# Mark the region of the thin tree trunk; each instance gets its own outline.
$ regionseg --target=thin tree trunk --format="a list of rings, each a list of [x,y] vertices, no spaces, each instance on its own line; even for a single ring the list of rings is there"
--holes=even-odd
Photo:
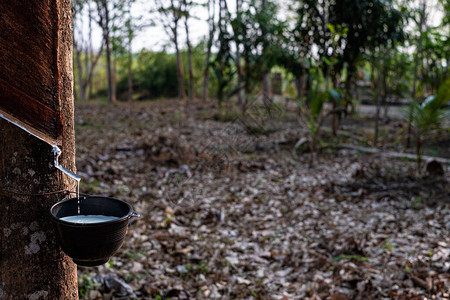
[[[178,92],[178,98],[181,99],[185,99],[186,96],[184,88],[184,75],[182,62],[181,55],[178,45],[178,39],[177,30],[175,30],[174,33],[174,40],[173,40],[176,52],[177,66],[178,87],[179,91]]]
[[[89,74],[92,74],[96,64],[98,60],[94,59],[93,41],[92,38],[92,19],[91,0],[89,0],[88,3],[88,18],[89,20],[88,25],[89,31],[88,35],[89,39],[89,52],[88,50],[89,55],[88,56],[90,60],[90,65]],[[92,76],[88,76],[87,84],[86,85],[86,89],[88,89],[88,99],[91,99],[93,95]],[[103,47],[104,43],[102,43],[101,49],[103,49]],[[100,53],[103,51],[101,50],[98,52]]]
[[[129,17],[127,21],[128,43],[128,74],[128,93],[127,98],[129,102],[133,101],[133,88],[132,71],[133,64],[132,47],[132,43],[134,36],[134,31],[133,27],[131,13],[132,3],[131,0],[128,4],[129,13]]]
[[[380,75],[382,74],[378,74],[378,75],[374,81],[374,97],[376,108],[375,122],[374,135],[374,139],[373,143],[374,147],[377,147],[377,144],[379,132],[379,125],[380,105],[380,90],[379,92],[380,84]],[[376,64],[376,58],[374,53],[372,56],[372,75],[375,76]]]
[[[266,108],[270,108],[272,103],[271,85],[270,78],[270,70],[267,70],[267,67],[263,72],[263,81],[262,79],[263,85],[263,102]],[[262,0],[262,4],[261,5],[263,10],[265,9],[267,2],[267,0]],[[265,52],[267,47],[267,43],[265,40],[263,43],[263,52]],[[265,35],[265,31],[263,28],[263,35]]]
[[[301,96],[302,91],[301,82],[300,78],[296,77],[294,80],[294,84],[297,91],[297,99],[298,101],[301,100],[302,97]]]
[[[209,83],[210,67],[209,67],[211,52],[211,46],[208,46],[207,54],[206,59],[206,63],[204,71],[203,91],[202,94],[202,101],[205,102],[208,98],[208,87]]]
[[[384,56],[383,63],[383,70],[382,75],[383,73],[382,82],[382,104],[384,109],[383,116],[383,120],[386,121],[388,117],[388,106],[387,102],[388,90],[388,84],[387,80],[390,62],[390,53],[389,49],[387,49]]]
[[[421,56],[422,48],[423,30],[423,26],[425,22],[426,1],[422,0],[420,5],[421,9],[421,14],[419,24],[419,39],[415,56],[414,68],[413,83],[412,93],[411,98],[412,96],[412,101],[416,101],[416,86],[418,74],[417,73],[419,61],[419,56]],[[406,146],[407,147],[409,148],[411,144],[412,126],[412,110],[410,110],[408,121],[408,126]]]
[[[266,108],[270,108],[272,101],[271,88],[270,75],[270,71],[265,71],[264,75],[263,76],[263,101]]]
[[[77,44],[74,39],[74,44],[76,61],[77,65],[78,85],[78,95],[79,99],[81,102],[85,102],[85,87],[83,83],[83,68],[81,60],[81,50],[79,49],[78,48]]]
[[[378,82],[376,86],[377,89],[375,98],[376,108],[375,124],[374,143],[373,141],[374,147],[377,147],[379,134],[379,129],[380,111],[380,93],[378,90],[379,86]]]
[[[416,147],[417,165],[417,169],[419,176],[422,172],[422,147],[420,135],[418,134],[416,138]]]
[[[299,76],[301,77],[296,77],[294,81],[295,86],[297,91],[297,100],[300,101],[303,99],[305,92],[304,94],[306,82],[306,77],[304,73],[302,71],[302,75]]]
[[[235,40],[236,46],[236,57],[237,79],[237,85],[238,91],[237,95],[238,101],[238,105],[243,111],[244,105],[244,100],[245,94],[244,96],[243,81],[242,75],[241,58],[240,47],[239,36],[236,36]],[[237,16],[239,16],[241,7],[242,5],[242,0],[236,0],[236,12]]]
[[[116,60],[113,54],[114,53],[111,53],[111,57],[112,79],[111,85],[112,83],[112,94],[114,99],[112,103],[116,103],[116,68],[117,70],[116,64]]]
[[[113,77],[112,54],[111,44],[110,37],[110,25],[108,3],[106,0],[101,0],[102,4],[104,13],[103,19],[104,17],[103,32],[104,39],[106,46],[106,56],[107,62],[106,66],[107,70],[108,92],[108,103],[116,103],[116,97]]]
[[[202,94],[202,101],[205,102],[208,98],[208,90],[210,70],[209,71],[210,67],[209,67],[211,52],[211,47],[208,47],[208,49],[206,59],[206,65],[204,71],[203,91]]]
[[[78,90],[74,88],[74,93],[75,99],[79,100],[82,102],[86,101],[85,100],[85,92],[83,84],[83,76],[84,70],[82,62],[81,53],[82,55],[82,46],[81,46],[80,46],[78,41],[75,37],[75,26],[73,29],[73,46],[75,53],[74,57],[77,67],[77,76]],[[75,24],[76,20],[77,12],[73,12],[73,23]],[[79,36],[81,40],[81,45],[83,44],[82,32],[80,30],[79,32]],[[82,28],[83,24],[81,21],[80,27]],[[79,11],[78,14],[80,13]]]
[[[250,54],[250,49],[244,49],[244,54],[243,52],[244,57],[245,69],[245,92],[246,94],[250,94],[251,93],[250,80],[250,58],[251,52]]]
[[[129,41],[128,50],[128,97],[127,97],[129,102],[133,101],[133,90],[132,71],[132,57],[131,44],[131,40]]]
[[[103,42],[99,51],[91,63],[90,67],[89,68],[89,72],[87,75],[87,77],[83,83],[84,87],[84,90],[87,91],[89,87],[89,93],[91,94],[93,88],[92,85],[92,79],[94,72],[94,70],[98,62],[103,51],[104,44]],[[93,96],[89,96],[90,99]]]
[[[188,19],[187,12],[184,20],[186,36],[187,52],[188,65],[189,85],[189,100],[193,101],[194,95],[194,80],[192,64],[192,52],[190,40],[189,35]],[[185,5],[186,10],[187,9],[186,5],[186,1],[184,1]]]
[[[107,87],[108,101],[109,103],[113,103],[115,102],[115,98],[113,93],[112,80],[112,75],[111,56],[111,51],[109,38],[109,34],[108,32],[105,36],[106,50],[106,55],[107,63],[106,65],[107,73],[108,89]]]
[[[35,195],[66,189],[74,190],[75,184],[54,167],[52,147],[5,120],[0,119],[0,290],[0,299],[78,299],[77,290],[76,265],[64,254],[56,243],[48,212],[51,205],[62,199],[62,194]],[[14,37],[10,38],[10,45],[19,45],[25,42],[29,47],[27,54],[33,56],[32,60],[19,54],[21,50],[2,44],[3,55],[9,52],[14,61],[25,63],[35,61],[36,65],[26,65],[25,68],[35,69],[36,73],[30,72],[25,83],[22,77],[23,66],[15,68],[7,76],[9,84],[23,83],[17,86],[23,95],[32,95],[33,100],[24,100],[33,107],[34,102],[44,99],[49,106],[57,107],[61,114],[61,164],[71,170],[75,170],[75,151],[73,110],[73,80],[72,45],[73,41],[71,6],[70,0],[35,1],[30,0],[25,4],[19,1],[8,1],[0,2],[0,11],[8,11],[8,21],[4,21],[0,15],[0,32],[5,33],[12,28],[17,31]],[[49,88],[31,89],[42,84],[42,69],[50,70],[52,76],[48,76],[45,82],[51,81],[53,85]],[[44,40],[40,34],[28,34],[34,30],[48,34]],[[0,63],[2,71],[6,62],[1,58]],[[0,82],[6,79],[0,71]],[[2,88],[2,94],[10,91]],[[30,29],[21,32],[19,28]],[[56,20],[50,16],[59,16]]]
[[[215,0],[208,0],[208,18],[209,32],[207,45],[206,64],[205,62],[204,77],[203,85],[202,100],[205,103],[208,97],[208,89],[210,70],[210,62],[212,45],[215,31]]]
[[[238,91],[237,95],[238,101],[238,106],[242,108],[245,106],[244,102],[245,96],[245,92],[243,86],[243,79],[241,61],[241,57],[239,47],[239,43],[235,46],[237,46],[236,54],[236,58],[237,78],[237,85]]]

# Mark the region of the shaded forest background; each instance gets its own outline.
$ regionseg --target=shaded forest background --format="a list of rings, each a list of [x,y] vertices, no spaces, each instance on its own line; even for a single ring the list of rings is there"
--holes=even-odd
[[[222,102],[234,99],[242,106],[261,92],[267,99],[276,94],[295,99],[305,96],[310,100],[315,85],[323,91],[334,89],[348,101],[360,100],[355,91],[359,83],[368,83],[368,89],[378,90],[381,102],[412,99],[422,102],[427,96],[435,95],[448,75],[449,54],[449,1],[375,1],[319,1],[315,0],[291,1],[281,9],[276,1],[236,0],[234,11],[230,11],[226,0],[192,1],[158,1],[146,5],[129,0],[99,1],[75,0],[73,6],[75,44],[74,58],[76,89],[76,97],[79,101],[107,97],[110,101],[143,100],[179,97],[199,98],[203,100],[214,98]],[[165,31],[169,41],[162,51],[142,50],[132,53],[132,46],[138,32],[150,26],[156,26]],[[193,45],[189,38],[190,22],[204,21],[206,36],[198,43]],[[139,5],[144,10],[138,17],[131,14],[133,5]],[[101,29],[103,42],[93,41]]]

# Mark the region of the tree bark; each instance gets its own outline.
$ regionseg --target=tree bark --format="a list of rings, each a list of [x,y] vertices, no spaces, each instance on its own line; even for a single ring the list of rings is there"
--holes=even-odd
[[[294,80],[294,84],[297,91],[297,100],[299,101],[303,100],[306,81],[305,83],[306,78],[302,71],[302,75],[299,76],[301,77],[296,77]]]
[[[244,98],[245,98],[243,86],[243,78],[242,74],[241,57],[240,48],[239,33],[235,33],[236,53],[236,57],[237,79],[237,85],[238,91],[237,95],[238,101],[238,105],[243,111],[244,105]],[[236,12],[238,18],[239,16],[242,4],[242,0],[236,0]]]
[[[412,96],[412,101],[416,101],[416,82],[417,84],[419,57],[421,56],[422,52],[423,27],[426,21],[425,17],[426,9],[426,1],[422,0],[419,5],[420,9],[421,16],[420,14],[419,29],[419,39],[416,52],[415,53],[414,68],[413,81]],[[409,148],[411,143],[412,127],[412,115],[410,112],[408,120],[408,125],[407,136],[406,147]]]
[[[176,52],[177,66],[178,87],[179,91],[178,90],[178,95],[179,99],[185,99],[186,96],[184,88],[184,77],[183,66],[182,62],[181,55],[178,45],[178,37],[177,30],[174,30],[174,40],[173,40]]]
[[[210,62],[211,52],[211,47],[212,46],[208,46],[206,59],[206,63],[204,71],[204,79],[203,84],[202,101],[205,103],[208,97],[208,91],[209,79],[210,71],[209,73],[210,65],[209,67]],[[209,45],[209,41],[208,44]]]
[[[270,71],[265,71],[264,75],[263,76],[263,101],[266,108],[270,108],[270,107],[272,103],[271,84],[270,79]]]
[[[131,39],[129,40],[128,51],[128,97],[127,97],[129,102],[131,102],[133,99],[133,90],[132,71],[132,54],[131,43]]]
[[[207,44],[207,50],[205,67],[204,72],[203,90],[202,95],[202,101],[204,102],[207,100],[208,96],[209,73],[211,52],[213,40],[215,29],[215,0],[209,0],[208,3],[208,16],[209,32]]]
[[[94,60],[93,42],[92,35],[92,22],[93,18],[92,15],[91,0],[89,0],[88,3],[88,18],[89,20],[88,25],[89,31],[88,35],[89,41],[89,57],[91,68],[89,69],[89,73],[92,74],[96,64],[97,59]],[[86,98],[91,99],[93,95],[93,93],[92,76],[89,76],[87,82],[87,87],[89,87],[88,92],[89,90],[88,97]],[[102,43],[101,49],[103,48],[104,43]],[[103,51],[101,50],[99,52],[100,53]]]
[[[101,0],[97,2],[99,15],[100,21],[99,19],[99,24],[102,28],[103,33],[103,37],[106,47],[106,59],[107,61],[106,66],[107,72],[108,90],[108,103],[115,103],[116,101],[115,87],[114,86],[115,82],[113,76],[114,76],[112,68],[113,68],[112,63],[112,53],[110,37],[110,18],[108,4],[108,0]]]
[[[389,74],[390,58],[390,49],[386,49],[386,52],[384,56],[383,62],[383,66],[382,89],[382,100],[381,102],[384,109],[383,112],[383,120],[386,122],[388,119],[388,104],[387,102],[388,88],[389,90],[387,78]]]
[[[78,48],[77,44],[74,40],[74,44],[76,60],[78,72],[77,71],[78,83],[78,96],[80,101],[85,102],[85,86],[83,80],[83,68],[81,60],[81,52],[83,52],[79,49]]]
[[[377,147],[379,132],[379,127],[380,105],[380,90],[379,92],[381,79],[380,78],[381,75],[379,71],[376,77],[376,78],[377,79],[373,78],[374,82],[374,100],[376,107],[375,122],[373,147]],[[371,71],[373,76],[375,76],[377,67],[375,53],[373,53],[372,56],[372,69]]]
[[[270,69],[265,68],[263,75],[262,83],[263,89],[263,102],[266,108],[268,109],[271,107],[272,103],[271,83],[270,80]],[[267,4],[267,0],[262,0],[262,9],[264,9]],[[263,52],[265,52],[266,51],[267,43],[265,40],[263,43]],[[264,29],[263,31],[263,35],[267,34],[266,33]]]
[[[111,82],[112,98],[111,103],[116,103],[116,81],[117,68],[116,64],[116,60],[113,54],[111,52],[111,71],[112,73],[111,78]]]
[[[194,80],[192,64],[192,52],[189,34],[188,20],[188,16],[186,11],[184,22],[185,24],[187,51],[188,66],[189,84],[189,100],[193,101],[194,95]],[[187,10],[186,0],[184,1],[185,5],[185,9]]]
[[[78,299],[77,292],[76,265],[57,247],[49,215],[49,207],[62,198],[62,194],[40,195],[32,195],[52,192],[63,189],[75,190],[74,183],[53,166],[53,155],[51,146],[1,118],[0,121],[0,193],[0,299]],[[49,1],[33,0],[26,3],[27,9],[16,10],[17,14],[8,16],[18,25],[14,28],[22,28],[23,22],[33,22],[25,17],[30,10],[54,12],[54,23],[43,19],[41,24],[32,23],[43,28],[58,28],[49,39],[59,41],[53,44],[39,35],[27,35],[27,42],[30,47],[52,47],[56,57],[36,56],[34,61],[44,63],[52,62],[55,86],[42,92],[40,96],[52,96],[53,106],[58,107],[63,121],[61,125],[61,164],[70,169],[75,170],[74,112],[73,105],[72,27],[71,4],[69,0]],[[41,78],[31,73],[27,81],[40,82]],[[12,72],[8,75],[12,81],[17,80],[18,72]],[[22,3],[14,1],[7,6],[21,7]],[[30,91],[25,87],[20,91],[29,95]],[[4,23],[0,21],[0,32],[4,31]],[[21,194],[12,194],[5,191],[15,191]],[[17,54],[13,48],[10,55]],[[19,31],[18,37],[25,34]]]
[[[90,63],[89,70],[87,77],[83,83],[84,89],[86,91],[87,91],[89,87],[89,94],[88,99],[90,99],[92,98],[93,86],[92,77],[93,79],[94,70],[98,62],[103,51],[104,43],[102,43],[99,51]]]
[[[131,14],[132,2],[128,3],[129,14],[127,22],[126,21],[127,27],[128,38],[127,36],[128,44],[128,75],[128,93],[127,97],[129,102],[133,101],[133,89],[132,70],[133,64],[132,47],[132,43],[134,36],[134,30],[132,21],[133,21]]]

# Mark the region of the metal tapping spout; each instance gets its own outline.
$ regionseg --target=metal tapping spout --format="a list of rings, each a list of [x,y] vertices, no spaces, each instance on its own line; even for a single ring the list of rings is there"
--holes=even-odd
[[[67,175],[78,182],[80,182],[81,178],[80,176],[62,166],[58,163],[58,159],[62,152],[58,146],[54,145],[52,151],[54,154],[54,163],[56,168],[60,170]]]

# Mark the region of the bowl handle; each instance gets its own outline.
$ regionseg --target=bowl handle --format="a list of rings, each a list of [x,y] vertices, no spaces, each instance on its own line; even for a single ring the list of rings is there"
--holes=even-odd
[[[133,210],[130,216],[130,218],[135,217],[137,218],[140,217],[140,214]]]

